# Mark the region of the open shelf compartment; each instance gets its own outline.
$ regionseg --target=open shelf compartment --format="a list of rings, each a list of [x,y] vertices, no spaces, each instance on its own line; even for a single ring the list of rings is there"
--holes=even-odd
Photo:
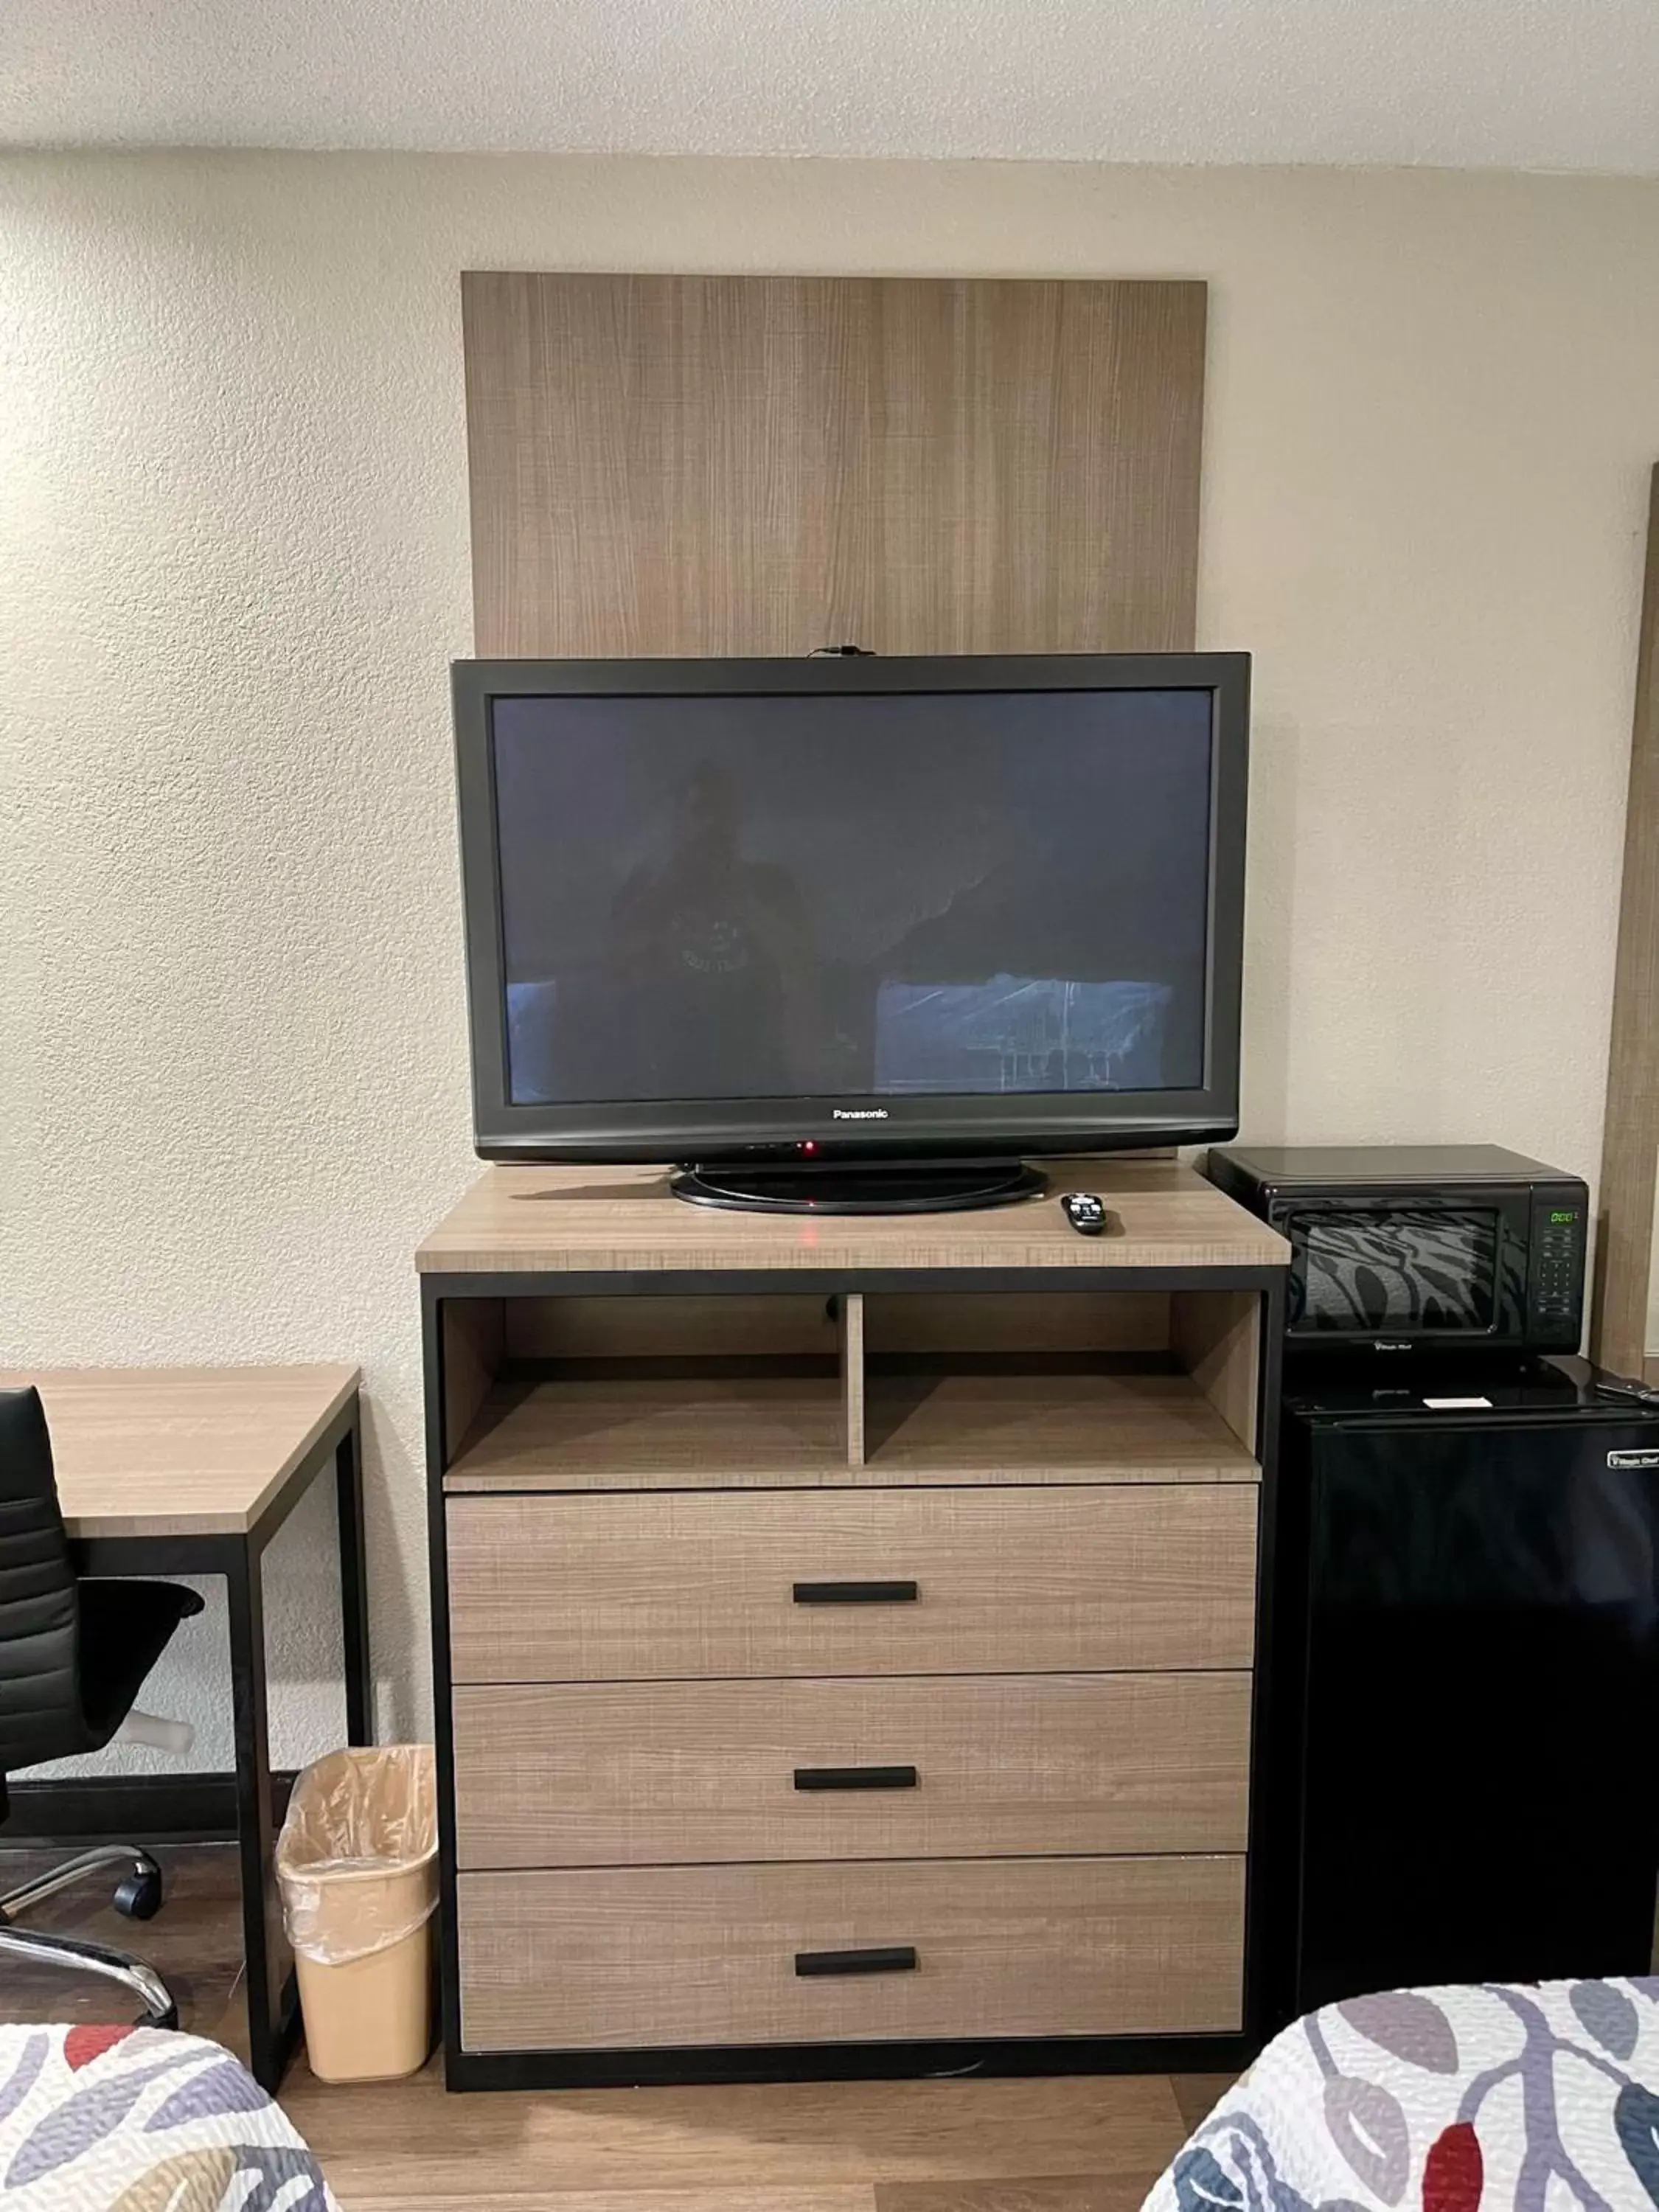
[[[1196,1290],[1154,1294],[1121,1292],[801,1295],[444,1301],[447,1489],[452,1492],[1156,1481],[1253,1482],[1260,1478],[1255,1444],[1260,1302],[1255,1292]]]

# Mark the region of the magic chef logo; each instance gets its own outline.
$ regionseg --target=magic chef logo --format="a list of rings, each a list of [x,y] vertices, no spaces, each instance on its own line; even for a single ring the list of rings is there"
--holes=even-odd
[[[832,1121],[844,1122],[884,1121],[889,1118],[889,1109],[883,1108],[857,1109],[832,1109]]]
[[[1659,1468],[1659,1449],[1611,1450],[1607,1454],[1606,1463],[1609,1468]]]

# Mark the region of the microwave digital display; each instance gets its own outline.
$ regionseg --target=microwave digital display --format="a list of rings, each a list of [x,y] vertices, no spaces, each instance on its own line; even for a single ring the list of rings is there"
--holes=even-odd
[[[1496,1209],[1397,1206],[1369,1210],[1313,1209],[1291,1215],[1284,1224],[1295,1253],[1290,1277],[1289,1322],[1293,1331],[1425,1334],[1442,1332],[1468,1335],[1492,1330],[1497,1310],[1501,1221]]]

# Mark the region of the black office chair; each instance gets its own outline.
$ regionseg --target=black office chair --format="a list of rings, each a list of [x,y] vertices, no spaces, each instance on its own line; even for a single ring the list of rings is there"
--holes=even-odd
[[[143,1683],[181,1620],[202,1609],[198,1595],[170,1583],[79,1578],[76,1573],[58,1503],[48,1428],[37,1390],[0,1390],[0,1823],[7,1817],[6,1777],[21,1766],[102,1749],[127,1720]],[[0,1952],[102,1975],[137,1995],[152,2026],[177,2027],[176,2006],[162,1979],[145,1962],[99,1943],[20,1929],[14,1923],[25,1911],[94,1873],[118,1867],[127,1869],[112,1901],[125,1917],[146,1921],[160,1908],[161,1871],[147,1851],[112,1843],[87,1851],[0,1897]]]

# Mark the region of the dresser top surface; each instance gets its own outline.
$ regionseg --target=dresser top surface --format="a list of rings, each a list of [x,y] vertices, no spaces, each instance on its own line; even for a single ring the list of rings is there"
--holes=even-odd
[[[1086,1269],[1099,1276],[1135,1268],[1274,1267],[1287,1263],[1290,1248],[1280,1236],[1188,1168],[1175,1162],[1072,1162],[1048,1171],[1048,1195],[1012,1206],[975,1212],[896,1216],[785,1215],[724,1212],[684,1203],[669,1192],[667,1170],[652,1166],[489,1168],[418,1247],[416,1264],[421,1273],[453,1273],[1033,1269]],[[1089,1188],[1100,1194],[1116,1223],[1102,1237],[1082,1237],[1069,1226],[1058,1202],[1060,1193]]]

